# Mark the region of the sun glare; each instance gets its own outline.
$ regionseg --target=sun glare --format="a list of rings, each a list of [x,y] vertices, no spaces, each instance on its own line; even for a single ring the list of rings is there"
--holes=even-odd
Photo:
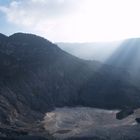
[[[129,38],[140,37],[140,27],[139,29],[140,21],[139,16],[140,10],[139,6],[140,2],[139,0],[54,0],[50,1],[46,0],[30,0],[20,1],[16,0],[11,2],[7,5],[0,6],[0,12],[4,13],[7,21],[6,22],[12,26],[20,27],[23,31],[27,32],[31,32],[45,37],[54,42],[85,42],[106,41],[112,41]],[[15,31],[17,29],[11,28]]]

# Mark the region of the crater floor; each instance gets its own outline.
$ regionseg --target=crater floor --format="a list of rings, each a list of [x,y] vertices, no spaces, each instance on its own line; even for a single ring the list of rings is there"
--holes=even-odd
[[[140,130],[140,126],[135,122],[136,114],[131,115],[128,117],[122,120],[117,120],[116,118],[116,114],[119,110],[106,110],[93,108],[85,107],[80,107],[70,108],[64,107],[66,108],[57,108],[53,111],[45,114],[44,121],[43,121],[45,129],[51,133],[54,137],[63,139],[71,137],[90,137],[94,136],[102,138],[113,138],[113,140],[118,139],[120,139],[124,137],[129,137],[129,139],[134,138],[132,139],[139,137],[140,139],[140,133],[139,135]],[[137,113],[138,115],[138,110]]]

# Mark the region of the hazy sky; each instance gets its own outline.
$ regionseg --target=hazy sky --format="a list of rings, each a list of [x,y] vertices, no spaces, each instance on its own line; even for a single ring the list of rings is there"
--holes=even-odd
[[[140,37],[140,0],[0,0],[0,32],[8,35],[17,32],[29,32],[37,34],[45,37],[54,42],[60,41],[65,42],[83,42],[104,41],[117,40],[126,38],[135,37]]]

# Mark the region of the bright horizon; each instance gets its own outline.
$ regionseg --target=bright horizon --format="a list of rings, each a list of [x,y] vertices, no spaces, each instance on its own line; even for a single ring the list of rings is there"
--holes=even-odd
[[[26,32],[36,34],[44,37],[54,42],[96,42],[101,41],[101,42],[121,40],[125,39],[130,38],[140,37],[140,21],[139,16],[140,10],[139,6],[140,2],[139,0],[4,0],[6,1],[0,0],[0,21],[1,25],[0,27],[1,33],[8,35],[12,34],[16,32]]]

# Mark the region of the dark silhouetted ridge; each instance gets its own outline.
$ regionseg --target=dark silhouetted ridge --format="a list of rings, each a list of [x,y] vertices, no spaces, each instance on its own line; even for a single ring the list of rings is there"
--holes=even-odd
[[[7,40],[5,39],[9,38],[5,35],[0,33],[0,41],[2,42]]]

